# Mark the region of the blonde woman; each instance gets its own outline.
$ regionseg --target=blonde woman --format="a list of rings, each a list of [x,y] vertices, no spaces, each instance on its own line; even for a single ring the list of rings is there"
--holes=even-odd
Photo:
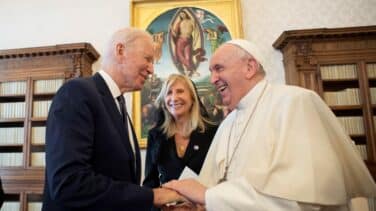
[[[149,131],[147,149],[144,185],[150,187],[159,187],[160,185],[173,179],[177,179],[185,167],[188,167],[198,174],[200,171],[210,145],[217,129],[217,126],[210,122],[206,111],[199,99],[195,86],[187,76],[176,74],[171,74],[163,85],[156,102],[160,110],[160,117],[158,120],[157,126]]]

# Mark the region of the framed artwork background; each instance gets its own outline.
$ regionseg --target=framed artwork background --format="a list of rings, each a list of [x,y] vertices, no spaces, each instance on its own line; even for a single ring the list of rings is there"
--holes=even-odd
[[[133,120],[140,147],[144,148],[146,146],[147,132],[153,125],[155,110],[154,101],[158,95],[162,84],[167,77],[173,73],[178,73],[188,75],[195,84],[199,93],[200,98],[209,112],[213,114],[213,118],[221,118],[219,114],[221,105],[220,99],[215,89],[210,83],[209,61],[212,54],[217,47],[222,43],[230,39],[243,37],[240,7],[240,0],[139,0],[131,2],[131,25],[135,27],[144,29],[151,33],[153,37],[155,47],[154,74],[145,83],[144,87],[141,91],[133,93]],[[192,49],[189,55],[190,60],[180,55],[186,52],[181,50],[181,42],[189,44]],[[177,31],[189,34],[189,38],[184,37],[184,33],[176,34]],[[183,18],[188,20],[183,24]]]

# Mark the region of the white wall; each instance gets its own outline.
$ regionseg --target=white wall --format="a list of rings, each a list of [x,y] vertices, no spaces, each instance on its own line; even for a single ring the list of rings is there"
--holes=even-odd
[[[97,0],[66,0],[62,1],[56,0],[0,0],[0,49],[29,47],[76,42],[91,42],[100,53],[103,51],[105,43],[113,32],[122,27],[129,26],[129,1],[119,0],[111,0],[107,1]],[[99,61],[94,66],[95,70],[99,69]]]
[[[265,57],[268,62],[266,66],[270,80],[282,83],[284,83],[284,71],[282,61],[282,56],[280,52],[272,48],[273,43],[283,31],[287,30],[311,28],[324,28],[372,25],[376,25],[376,0],[313,0],[287,0],[283,1],[273,0],[242,0],[243,6],[243,20],[245,31],[245,37],[250,40],[258,42],[264,52]]]
[[[101,54],[109,36],[118,29],[129,25],[129,1],[125,0],[21,0],[0,0],[0,49],[31,47],[76,42],[90,42]],[[284,83],[284,72],[281,53],[273,48],[272,44],[283,31],[292,29],[346,27],[353,26],[376,25],[376,0],[286,0],[282,1],[276,0],[242,0],[244,34],[245,38],[257,42],[268,63],[265,65],[269,80],[279,83]],[[99,68],[99,61],[93,66],[96,72]]]
[[[91,42],[101,54],[106,41],[115,30],[125,26],[129,26],[129,0],[66,0],[62,1],[56,0],[0,0],[0,49],[28,47],[75,42]],[[287,0],[283,1],[273,0],[242,0],[244,35],[248,39],[258,43],[268,62],[265,66],[270,80],[279,83],[284,83],[284,73],[282,61],[282,56],[279,51],[273,49],[272,44],[284,30],[310,28],[359,26],[364,25],[376,25],[376,0],[299,0]],[[99,61],[94,66],[95,70],[99,70]]]

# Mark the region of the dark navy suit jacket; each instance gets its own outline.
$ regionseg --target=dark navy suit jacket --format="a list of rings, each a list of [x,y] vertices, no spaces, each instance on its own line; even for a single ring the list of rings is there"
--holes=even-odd
[[[4,192],[2,186],[1,177],[0,180],[0,208],[1,208],[4,201]]]
[[[46,178],[42,211],[53,211],[88,210],[92,211],[131,210],[151,210],[153,199],[152,189],[140,187],[140,156],[137,141],[135,141],[136,155],[134,156],[129,141],[129,137],[113,97],[103,78],[98,73],[91,77],[74,79],[64,84],[55,96],[48,115],[46,134]]]

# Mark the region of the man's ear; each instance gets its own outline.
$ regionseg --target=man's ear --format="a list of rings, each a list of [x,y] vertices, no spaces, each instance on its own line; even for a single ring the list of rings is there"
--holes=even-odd
[[[258,65],[254,58],[248,58],[247,61],[246,78],[249,79],[253,77],[256,73],[258,68]]]
[[[120,43],[117,43],[115,47],[115,52],[116,58],[120,57],[125,55],[125,48],[124,44]]]

